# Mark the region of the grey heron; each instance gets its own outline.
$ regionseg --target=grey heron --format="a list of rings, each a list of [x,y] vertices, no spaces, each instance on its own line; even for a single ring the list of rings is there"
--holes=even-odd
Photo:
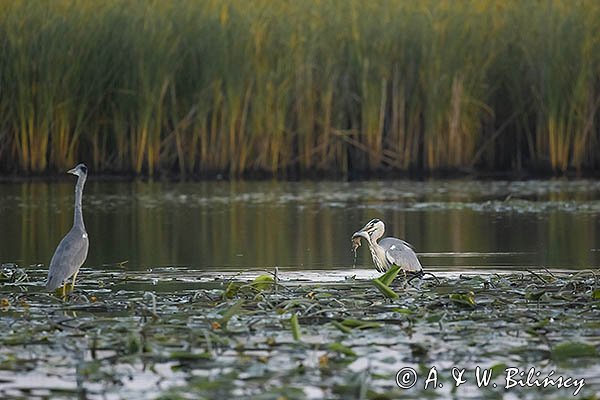
[[[78,272],[87,257],[89,245],[88,235],[85,228],[82,211],[82,198],[84,185],[87,177],[88,169],[84,164],[79,164],[75,167],[67,172],[78,177],[75,189],[74,220],[73,226],[58,245],[50,262],[46,289],[51,291],[55,290],[64,283],[63,290],[63,298],[66,294],[66,282],[72,275],[73,279],[71,289],[73,290]]]
[[[360,239],[362,238],[366,240],[376,268],[378,272],[385,272],[393,265],[400,267],[405,273],[408,272],[418,273],[422,272],[422,267],[417,257],[410,244],[400,239],[392,237],[387,237],[377,241],[383,236],[385,229],[385,224],[380,219],[372,219],[363,228],[352,235],[353,247],[354,252],[360,245]]]

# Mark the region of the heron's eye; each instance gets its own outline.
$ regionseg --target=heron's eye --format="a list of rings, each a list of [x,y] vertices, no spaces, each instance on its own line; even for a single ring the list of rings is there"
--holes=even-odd
[[[87,174],[88,170],[86,166],[81,166],[80,169],[83,173]]]

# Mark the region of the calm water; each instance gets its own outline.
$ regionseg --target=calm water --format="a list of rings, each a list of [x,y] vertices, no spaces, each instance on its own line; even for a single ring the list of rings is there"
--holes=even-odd
[[[84,216],[91,244],[86,266],[90,268],[109,268],[127,260],[127,268],[140,269],[162,266],[184,266],[196,269],[224,270],[279,267],[289,269],[333,269],[352,268],[353,256],[350,251],[350,235],[371,218],[378,217],[386,221],[388,234],[400,237],[413,244],[425,267],[438,270],[488,269],[521,269],[535,267],[574,269],[597,267],[600,263],[600,181],[543,181],[509,182],[452,181],[319,182],[285,183],[275,182],[133,183],[91,182],[86,185],[84,197]],[[0,184],[0,263],[15,262],[24,265],[48,263],[55,247],[72,224],[73,182]],[[370,256],[364,246],[359,249],[357,267],[370,267]]]

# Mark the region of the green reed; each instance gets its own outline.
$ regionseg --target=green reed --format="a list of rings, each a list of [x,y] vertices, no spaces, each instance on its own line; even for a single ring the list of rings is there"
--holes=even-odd
[[[563,0],[537,2],[477,0],[284,1],[184,0],[178,2],[93,0],[39,2],[0,0],[0,168],[4,171],[44,172],[65,169],[82,159],[99,171],[154,175],[159,172],[207,175],[220,172],[232,177],[259,172],[281,177],[325,171],[336,174],[393,170],[501,169],[506,170],[533,169],[559,171],[593,169],[600,163],[598,118],[600,102],[600,3]]]

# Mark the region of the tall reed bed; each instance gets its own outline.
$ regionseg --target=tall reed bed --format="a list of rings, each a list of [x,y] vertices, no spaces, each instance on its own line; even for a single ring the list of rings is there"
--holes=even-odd
[[[96,171],[195,174],[224,173],[232,177],[257,172],[283,177],[326,171],[339,174],[387,170],[502,169],[580,170],[596,168],[600,163],[599,125],[600,89],[600,3],[593,0],[517,1],[316,0],[290,1],[183,0],[175,2],[144,0],[60,0],[48,1],[0,0],[0,170],[38,173],[64,169],[86,159]]]

